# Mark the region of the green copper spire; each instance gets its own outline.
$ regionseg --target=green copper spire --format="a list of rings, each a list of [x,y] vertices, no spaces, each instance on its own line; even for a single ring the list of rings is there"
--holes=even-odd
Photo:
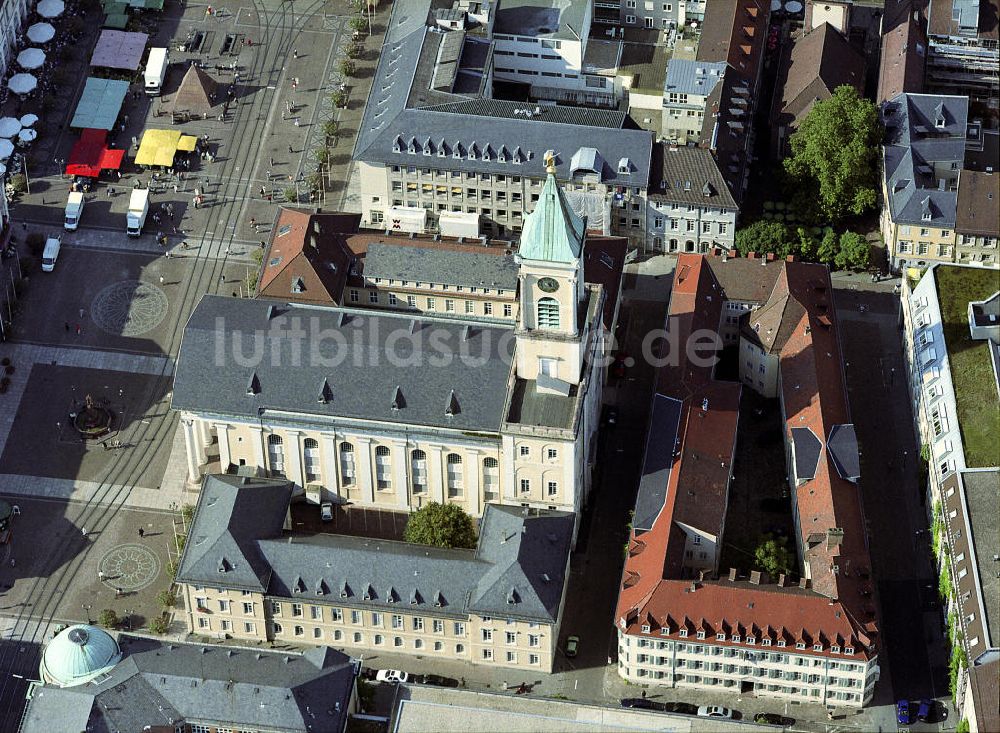
[[[577,261],[581,255],[585,230],[585,221],[573,212],[555,178],[554,160],[550,157],[547,161],[547,178],[533,212],[527,216],[521,235],[519,254],[522,259],[529,260],[569,263]]]

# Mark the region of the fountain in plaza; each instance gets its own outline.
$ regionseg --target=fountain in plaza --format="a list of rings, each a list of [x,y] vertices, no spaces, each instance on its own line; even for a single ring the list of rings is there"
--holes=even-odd
[[[84,400],[84,404],[71,415],[74,427],[78,433],[84,440],[95,439],[105,436],[111,431],[114,415],[112,411],[105,406],[96,404],[89,393]]]

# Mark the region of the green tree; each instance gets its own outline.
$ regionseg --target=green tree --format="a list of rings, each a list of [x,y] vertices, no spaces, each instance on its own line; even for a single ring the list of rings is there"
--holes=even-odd
[[[735,237],[735,246],[740,255],[745,257],[750,252],[761,254],[772,252],[783,257],[788,251],[790,238],[788,228],[780,222],[765,220],[758,220],[749,225],[738,230]]]
[[[828,227],[824,230],[822,237],[819,242],[815,259],[819,262],[830,265],[832,265],[839,251],[839,240],[832,228]]]
[[[448,548],[474,548],[476,544],[476,531],[474,521],[460,506],[453,504],[442,504],[431,502],[410,515],[404,534],[405,542]]]
[[[176,600],[175,594],[168,589],[160,591],[157,595],[157,601],[160,606],[166,609],[169,609],[174,607]]]
[[[792,564],[792,555],[789,549],[785,538],[776,538],[769,533],[762,536],[761,540],[754,552],[755,567],[766,572],[771,576],[775,577],[780,574],[790,572]]]
[[[364,17],[358,16],[350,18],[349,24],[352,30],[357,34],[363,33],[368,27],[368,22]]]
[[[342,75],[349,78],[355,74],[356,68],[354,61],[348,58],[340,60],[339,69]]]
[[[870,263],[870,247],[863,235],[855,232],[846,231],[840,235],[839,244],[839,250],[835,258],[835,264],[838,269],[851,269],[862,270],[867,269]]]
[[[99,613],[98,620],[99,624],[107,628],[116,628],[120,622],[120,620],[116,612],[112,609],[104,609]]]
[[[11,176],[9,180],[9,183],[15,193],[24,193],[27,189],[27,180],[24,174],[18,173]],[[43,237],[43,244],[44,242],[44,235]]]
[[[797,227],[796,231],[796,235],[798,239],[797,248],[797,253],[803,261],[815,261],[818,251],[819,243],[814,235],[809,229],[802,227]]]
[[[831,97],[816,103],[798,129],[790,138],[791,155],[783,161],[793,186],[806,197],[815,199],[822,217],[829,222],[836,222],[848,214],[859,215],[877,205],[878,154],[883,132],[875,104],[861,97],[853,87],[845,85],[836,89]]]
[[[331,94],[331,101],[334,106],[340,108],[346,107],[348,99],[347,93],[345,91],[338,89]]]
[[[161,635],[166,633],[169,627],[169,625],[166,618],[161,615],[151,620],[148,624],[148,628],[152,633]]]

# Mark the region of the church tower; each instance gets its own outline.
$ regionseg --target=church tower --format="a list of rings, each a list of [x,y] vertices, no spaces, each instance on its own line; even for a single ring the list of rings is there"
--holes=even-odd
[[[520,308],[516,336],[516,366],[518,377],[537,381],[538,391],[565,392],[581,381],[584,358],[586,319],[586,290],[584,277],[583,254],[586,233],[585,220],[574,213],[556,181],[554,156],[546,153],[547,178],[533,212],[526,217],[518,251]]]

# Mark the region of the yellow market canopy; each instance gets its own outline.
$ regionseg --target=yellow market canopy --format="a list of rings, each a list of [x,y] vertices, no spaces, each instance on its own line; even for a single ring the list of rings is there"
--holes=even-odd
[[[135,161],[136,165],[172,167],[176,151],[185,151],[189,152],[195,150],[197,138],[193,136],[183,134],[176,130],[162,130],[152,129],[144,132]]]

